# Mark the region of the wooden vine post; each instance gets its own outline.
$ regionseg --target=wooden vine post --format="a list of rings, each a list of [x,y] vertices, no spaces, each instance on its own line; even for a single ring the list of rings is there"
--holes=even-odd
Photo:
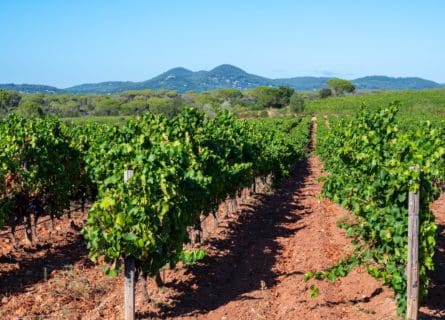
[[[407,274],[407,307],[406,318],[409,320],[418,320],[419,296],[419,263],[418,259],[419,231],[419,211],[420,195],[419,190],[415,193],[410,190],[409,195],[408,211],[409,209],[408,222],[408,251]],[[419,167],[412,167],[409,169],[420,172]]]
[[[124,257],[124,278],[125,276],[124,283],[124,320],[135,320],[135,262],[134,257],[130,256],[126,256],[128,257]],[[125,183],[133,176],[134,172],[133,170],[124,170],[124,181]]]

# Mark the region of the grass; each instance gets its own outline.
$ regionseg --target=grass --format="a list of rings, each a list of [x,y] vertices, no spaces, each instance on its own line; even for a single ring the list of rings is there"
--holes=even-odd
[[[387,105],[397,100],[401,102],[401,114],[413,114],[432,115],[441,117],[445,117],[445,89],[428,89],[430,90],[411,91],[384,91],[375,93],[363,94],[341,97],[332,97],[324,99],[319,99],[308,101],[305,111],[309,113],[313,112],[317,112],[329,114],[349,114],[354,113],[359,109],[360,105],[364,104],[370,108],[374,108]]]

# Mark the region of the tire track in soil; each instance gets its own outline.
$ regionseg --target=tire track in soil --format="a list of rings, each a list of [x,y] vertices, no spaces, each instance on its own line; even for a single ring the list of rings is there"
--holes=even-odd
[[[322,173],[322,163],[314,154],[299,164],[291,176],[273,196],[256,196],[253,205],[244,206],[243,212],[238,219],[230,219],[224,222],[207,245],[209,255],[203,263],[189,268],[178,277],[178,272],[167,275],[167,287],[170,292],[163,299],[170,302],[157,310],[149,308],[139,314],[142,319],[220,319],[224,320],[241,319],[397,319],[392,293],[359,267],[346,277],[333,283],[321,281],[306,283],[302,279],[305,272],[325,268],[339,260],[351,250],[350,241],[336,224],[339,219],[350,218],[350,213],[328,200],[318,200],[322,185],[318,180]],[[318,298],[309,298],[311,283],[319,288]],[[313,119],[312,138],[315,145],[316,119]]]

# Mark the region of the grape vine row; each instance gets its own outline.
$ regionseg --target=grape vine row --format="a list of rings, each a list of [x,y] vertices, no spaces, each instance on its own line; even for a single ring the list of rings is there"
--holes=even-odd
[[[440,192],[436,182],[444,179],[445,149],[443,128],[433,126],[428,121],[400,131],[400,126],[405,128],[405,123],[396,117],[399,107],[397,102],[372,112],[363,107],[357,115],[340,120],[329,129],[322,125],[319,129],[319,140],[317,151],[324,162],[327,175],[324,179],[323,195],[353,212],[357,218],[357,223],[341,225],[352,238],[355,248],[352,254],[327,270],[306,273],[305,280],[313,278],[334,280],[348,274],[356,265],[364,265],[372,276],[381,279],[395,291],[399,312],[404,314],[406,307],[406,278],[408,219],[408,192],[420,190],[420,233],[419,237],[420,289],[421,297],[426,295],[429,282],[428,273],[434,269],[433,257],[436,243],[436,225],[429,204],[438,197]],[[421,170],[420,174],[409,168],[417,165]]]

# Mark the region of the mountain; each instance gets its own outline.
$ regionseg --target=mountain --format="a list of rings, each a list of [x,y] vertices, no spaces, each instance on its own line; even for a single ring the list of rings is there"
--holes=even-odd
[[[368,76],[362,78],[356,79],[352,81],[357,89],[380,89],[395,90],[412,89],[419,90],[417,89],[438,88],[442,86],[435,82],[416,77],[412,77],[398,78],[383,76]]]
[[[64,91],[55,87],[45,85],[25,84],[14,84],[10,83],[12,84],[0,84],[0,89],[9,90],[19,91],[25,93],[58,93]]]
[[[327,81],[331,78],[325,77],[296,77],[294,78],[288,78],[278,79],[274,80],[275,85],[282,86],[288,86],[295,89],[299,91],[307,91],[318,90],[326,86]]]
[[[70,93],[111,93],[129,90],[151,89],[158,90],[162,89],[173,90],[180,92],[184,92],[194,90],[199,92],[221,88],[231,87],[241,89],[251,88],[262,85],[275,85],[274,80],[247,73],[243,70],[231,65],[225,64],[217,67],[209,71],[200,71],[194,72],[190,70],[180,67],[172,69],[147,81],[139,82],[107,82],[92,84],[84,84],[64,89]]]
[[[246,89],[261,86],[288,86],[300,91],[309,91],[318,90],[326,86],[326,82],[331,78],[325,77],[300,77],[273,79],[251,74],[233,65],[223,64],[209,71],[199,71],[195,72],[181,67],[174,68],[151,79],[142,82],[118,81],[84,84],[62,89],[48,86],[36,85],[28,85],[0,84],[0,88],[28,93],[67,93],[84,94],[91,93],[106,94],[132,90],[152,89],[157,90],[164,89],[177,91],[182,93],[192,90],[199,92],[222,88],[229,88]],[[413,77],[398,78],[383,76],[369,76],[351,80],[359,90],[392,90],[437,88],[445,86],[432,81]]]
[[[136,83],[128,81],[124,82],[125,81],[107,81],[109,82],[94,83],[78,85],[62,90],[67,93],[82,94],[87,94],[91,93],[104,94],[120,92],[128,90],[132,90]]]

